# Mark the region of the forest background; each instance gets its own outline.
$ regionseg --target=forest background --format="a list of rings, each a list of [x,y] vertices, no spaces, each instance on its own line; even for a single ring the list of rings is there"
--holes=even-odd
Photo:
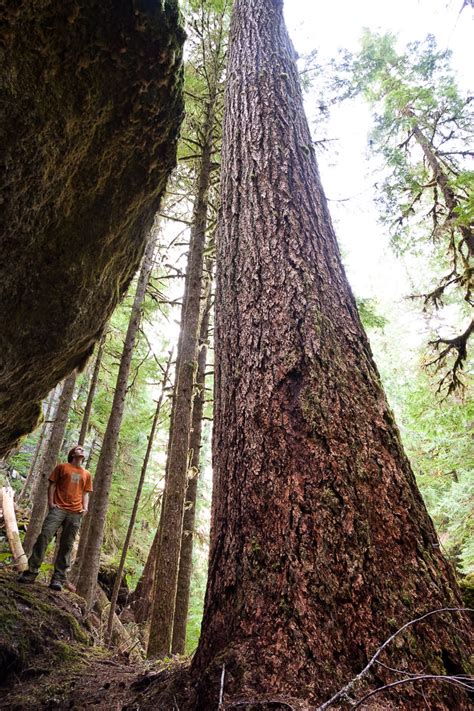
[[[469,39],[472,30],[470,6],[460,15],[460,2],[403,2],[396,5],[367,2],[357,3],[357,16],[352,3],[339,3],[333,9],[295,0],[285,8],[289,30],[297,49],[308,114],[318,152],[318,160],[349,279],[354,290],[380,373],[419,485],[446,552],[464,577],[474,570],[473,515],[473,403],[469,380],[473,359],[464,363],[464,387],[452,393],[438,392],[440,373],[425,367],[430,358],[428,343],[437,332],[452,338],[465,317],[464,306],[449,298],[446,310],[423,310],[421,302],[410,297],[422,291],[444,267],[435,250],[429,257],[415,230],[405,242],[394,242],[390,224],[381,219],[382,195],[380,188],[386,176],[386,165],[370,144],[369,134],[373,129],[373,112],[360,96],[321,111],[320,68],[337,57],[340,46],[357,53],[363,27],[398,33],[397,48],[402,49],[407,42],[421,41],[429,32],[436,37],[439,50],[452,49],[452,64],[459,87],[467,94],[467,68],[474,64]],[[126,531],[168,354],[177,345],[193,198],[193,154],[189,143],[182,142],[179,151],[180,160],[157,223],[158,241],[152,275],[148,285],[138,337],[134,348],[105,529],[102,564],[117,565]],[[139,579],[158,525],[165,471],[173,376],[168,383],[126,566],[128,584],[132,590]],[[188,620],[187,651],[192,651],[197,645],[206,578],[207,548],[212,482],[210,447],[212,420],[212,351],[208,357],[203,436],[194,540],[190,612]],[[88,468],[94,473],[112,404],[113,392],[136,287],[134,282],[109,324],[87,435]],[[94,358],[78,377],[63,442],[60,460],[78,437],[94,365]],[[8,476],[19,493],[30,469],[43,431],[43,451],[49,430],[39,427],[8,460]],[[199,89],[199,78],[192,72],[193,53],[200,50],[191,26],[187,73],[187,117],[183,135],[189,135],[198,110],[193,97]],[[217,203],[218,159],[216,155],[210,192],[211,212],[206,257],[212,257],[212,237]],[[183,6],[189,23],[200,17],[198,1]]]

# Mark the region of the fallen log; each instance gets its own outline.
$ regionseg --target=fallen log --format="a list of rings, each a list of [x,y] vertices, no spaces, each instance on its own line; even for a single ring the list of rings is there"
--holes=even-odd
[[[14,493],[12,487],[2,487],[2,502],[3,514],[7,536],[14,561],[15,566],[20,573],[28,568],[28,561],[23,549],[19,534],[14,508]]]

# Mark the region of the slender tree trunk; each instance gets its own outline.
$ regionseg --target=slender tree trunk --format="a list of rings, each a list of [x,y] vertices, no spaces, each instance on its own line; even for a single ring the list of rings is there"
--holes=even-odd
[[[112,631],[115,611],[117,601],[127,554],[134,527],[139,504],[147,470],[154,439],[168,378],[172,357],[172,352],[171,350],[163,378],[162,385],[154,416],[143,463],[127,532],[123,546],[120,561],[115,579],[111,597],[109,614],[106,635],[106,639],[110,639]]]
[[[149,237],[141,267],[135,296],[119,368],[111,411],[101,449],[94,479],[94,491],[88,516],[90,520],[88,530],[87,541],[84,546],[76,592],[86,599],[88,606],[92,606],[98,574],[106,514],[119,436],[123,415],[129,375],[134,347],[141,317],[142,306],[153,263],[153,256],[156,243],[156,232],[152,232]]]
[[[50,415],[50,421],[48,429],[46,433],[41,456],[33,474],[30,490],[29,497],[30,502],[34,501],[41,477],[42,465],[42,461],[47,451],[47,449],[54,423],[57,415],[59,403],[64,382],[58,383],[54,391],[54,398],[52,408]]]
[[[47,507],[47,501],[48,479],[57,462],[58,457],[63,439],[73,395],[76,375],[74,370],[65,380],[63,386],[56,413],[55,419],[46,450],[42,459],[39,475],[39,482],[34,500],[29,526],[26,532],[23,544],[26,554],[29,555],[41,529]]]
[[[73,585],[77,586],[78,580],[84,560],[84,555],[87,543],[90,524],[90,513],[87,513],[83,518],[81,525],[77,550],[70,572],[68,576],[69,580]],[[90,502],[90,508],[92,503],[92,498],[94,495],[92,492]]]
[[[41,460],[40,455],[45,437],[50,425],[50,419],[55,399],[56,387],[50,393],[48,398],[46,411],[44,415],[44,419],[33,457],[26,480],[18,497],[18,502],[21,502],[25,497],[32,484],[36,470],[37,464]]]
[[[196,199],[194,204],[189,258],[188,263],[187,293],[185,297],[181,329],[181,351],[179,355],[169,453],[167,476],[160,523],[162,530],[156,565],[156,585],[148,649],[148,655],[152,657],[165,657],[170,653],[177,585],[188,461],[189,439],[191,426],[193,386],[196,369],[198,336],[201,307],[201,295],[206,227],[215,117],[215,102],[211,98],[208,103],[202,132],[204,137],[198,174]],[[217,79],[213,91],[217,91]]]
[[[85,441],[87,434],[91,412],[96,390],[98,379],[105,343],[105,333],[101,339],[98,348],[87,399],[83,415],[78,441],[78,445],[84,446]]]
[[[89,453],[86,462],[86,469],[88,469],[90,465],[91,461],[97,441],[97,433],[94,433],[94,437],[93,438],[89,449]]]
[[[342,264],[320,179],[304,111],[293,49],[284,25],[281,0],[237,0],[234,4],[224,127],[221,193],[222,205],[217,244],[215,406],[213,459],[215,479],[209,572],[201,639],[191,667],[197,690],[192,709],[217,708],[222,688],[225,708],[238,699],[279,699],[299,709],[317,705],[357,674],[390,633],[422,612],[461,604],[452,570],[440,552],[437,537],[420,495],[384,393]],[[382,661],[390,667],[438,673],[450,668],[462,671],[466,623],[458,612],[412,630],[414,636],[388,648]],[[469,708],[465,693],[445,683],[422,688],[426,701],[441,711]],[[376,699],[384,708],[419,709],[427,707],[416,686],[406,684]],[[395,677],[388,669],[377,665],[375,686]]]
[[[141,623],[147,622],[150,618],[153,601],[153,592],[155,576],[156,562],[160,533],[160,529],[158,525],[153,542],[150,548],[148,556],[141,576],[132,597],[132,607],[136,622]]]
[[[198,363],[195,392],[193,403],[192,422],[190,441],[191,460],[186,493],[179,569],[173,630],[172,649],[173,654],[185,654],[186,632],[189,603],[192,567],[192,561],[197,492],[200,467],[200,460],[202,425],[202,421],[205,398],[205,385],[207,354],[207,346],[211,300],[211,277],[207,283],[207,293],[206,304],[200,328]]]

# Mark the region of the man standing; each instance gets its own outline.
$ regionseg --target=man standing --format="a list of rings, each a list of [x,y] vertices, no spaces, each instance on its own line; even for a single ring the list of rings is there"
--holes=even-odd
[[[72,547],[81,523],[82,518],[88,511],[89,494],[92,490],[91,474],[82,467],[84,459],[84,450],[82,446],[76,446],[71,449],[68,455],[68,463],[60,464],[55,467],[49,478],[48,498],[49,510],[28,562],[28,569],[19,577],[19,581],[25,583],[34,583],[49,544],[57,530],[62,526],[59,548],[55,563],[54,571],[50,584],[51,589],[60,591],[66,580],[67,572],[70,566],[70,558]]]

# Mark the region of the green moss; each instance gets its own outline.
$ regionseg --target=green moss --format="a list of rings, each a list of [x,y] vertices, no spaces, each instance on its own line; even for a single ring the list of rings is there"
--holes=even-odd
[[[472,573],[459,581],[459,585],[464,606],[474,610],[474,574]]]
[[[3,681],[11,673],[20,678],[23,669],[41,669],[43,674],[53,673],[59,669],[72,668],[83,664],[90,649],[89,644],[90,638],[78,621],[67,609],[75,610],[77,604],[69,595],[59,598],[53,597],[48,589],[38,584],[28,586],[18,583],[14,574],[0,571],[0,666],[9,671],[4,674]]]

